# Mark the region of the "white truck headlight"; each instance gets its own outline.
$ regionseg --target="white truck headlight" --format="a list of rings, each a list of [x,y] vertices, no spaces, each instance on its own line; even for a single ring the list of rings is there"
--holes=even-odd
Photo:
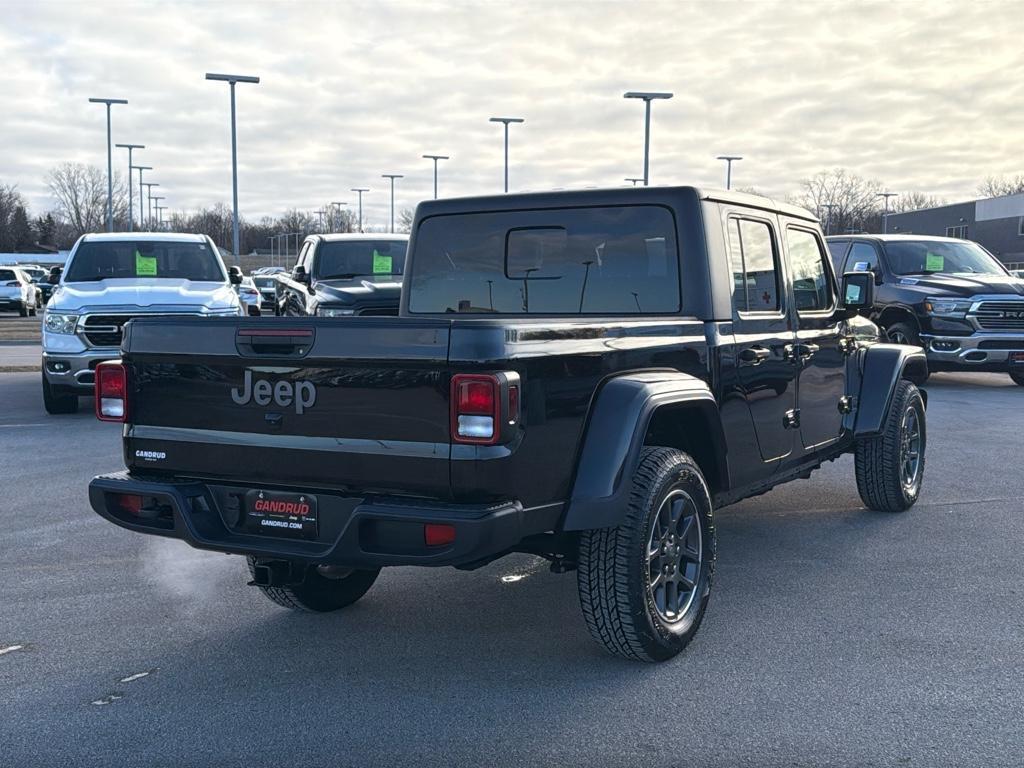
[[[44,327],[49,332],[59,334],[74,334],[78,322],[79,316],[75,314],[65,314],[47,311],[44,320]]]
[[[939,316],[962,317],[969,311],[972,303],[971,300],[941,298],[927,298],[924,303],[924,308],[927,313]]]

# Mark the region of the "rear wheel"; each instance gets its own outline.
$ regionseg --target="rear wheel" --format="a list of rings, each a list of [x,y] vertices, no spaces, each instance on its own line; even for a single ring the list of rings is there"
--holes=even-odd
[[[1014,371],[1009,373],[1010,377],[1016,384],[1020,386],[1024,386],[1024,371]]]
[[[901,512],[911,507],[918,499],[922,484],[925,461],[926,431],[924,402],[918,389],[911,381],[901,380],[897,383],[881,434],[858,441],[855,454],[855,471],[859,494],[867,507],[876,511]]]
[[[716,548],[710,496],[700,469],[687,454],[668,448],[645,448],[632,482],[632,489],[623,522],[619,527],[586,531],[581,535],[578,565],[578,585],[582,611],[591,636],[613,654],[637,661],[665,661],[682,651],[697,633],[707,606],[713,574]]]
[[[380,569],[365,570],[322,568],[315,566],[305,566],[301,583],[277,587],[258,586],[264,595],[276,604],[290,609],[309,612],[327,612],[342,609],[358,601],[372,586],[379,574]],[[255,577],[256,557],[248,556],[247,563],[250,574]]]
[[[78,412],[78,396],[73,394],[63,394],[59,393],[58,388],[52,386],[49,382],[44,372],[42,375],[42,386],[44,407],[48,414],[72,414]]]

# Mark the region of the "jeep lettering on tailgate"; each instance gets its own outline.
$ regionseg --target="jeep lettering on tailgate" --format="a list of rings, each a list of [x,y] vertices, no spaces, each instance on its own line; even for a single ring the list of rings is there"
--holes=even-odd
[[[273,383],[265,379],[253,380],[252,371],[247,369],[244,375],[243,389],[233,388],[231,392],[232,400],[239,405],[245,405],[252,401],[261,406],[269,406],[272,401],[283,408],[294,404],[296,414],[300,415],[316,403],[316,389],[313,383],[308,381],[299,381],[294,383],[284,380]]]

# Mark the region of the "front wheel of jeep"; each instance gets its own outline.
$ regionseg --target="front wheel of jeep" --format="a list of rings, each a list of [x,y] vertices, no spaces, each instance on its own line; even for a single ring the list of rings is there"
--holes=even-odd
[[[1014,383],[1020,386],[1024,386],[1024,371],[1013,371],[1009,373],[1011,378]]]
[[[875,511],[900,512],[907,510],[917,501],[922,487],[927,439],[924,401],[916,385],[906,379],[897,383],[880,435],[859,439],[855,452],[855,472],[859,494],[867,507]]]
[[[634,476],[628,504],[620,526],[584,531],[579,542],[578,585],[583,616],[591,636],[611,653],[628,659],[652,662],[669,660],[683,650],[697,633],[707,607],[714,570],[716,549],[710,493],[700,469],[690,456],[673,448],[645,448]]]
[[[380,569],[365,570],[310,566],[293,566],[298,572],[296,582],[281,586],[267,586],[257,585],[266,597],[276,604],[289,609],[308,612],[329,612],[348,607],[365,595],[378,577]],[[251,576],[255,579],[258,559],[248,555],[247,564]]]

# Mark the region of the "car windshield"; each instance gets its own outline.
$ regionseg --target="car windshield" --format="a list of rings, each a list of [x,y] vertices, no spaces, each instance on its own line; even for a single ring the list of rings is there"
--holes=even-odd
[[[199,281],[224,281],[226,277],[219,257],[205,241],[141,240],[127,240],[83,242],[77,250],[64,278],[65,282],[80,282],[110,279],[166,278]]]
[[[23,268],[22,270],[32,281],[37,281],[44,278],[46,274],[45,270],[32,268],[33,269]]]
[[[895,241],[886,243],[885,248],[890,267],[896,275],[911,275],[937,273],[947,273],[1005,275],[1005,270],[992,256],[972,242],[952,242],[936,240],[923,240],[921,241]]]
[[[321,243],[317,250],[315,262],[315,277],[321,280],[334,279],[346,279],[362,276],[380,276],[401,275],[403,272],[408,242],[404,240],[351,240],[349,241],[326,241]]]

